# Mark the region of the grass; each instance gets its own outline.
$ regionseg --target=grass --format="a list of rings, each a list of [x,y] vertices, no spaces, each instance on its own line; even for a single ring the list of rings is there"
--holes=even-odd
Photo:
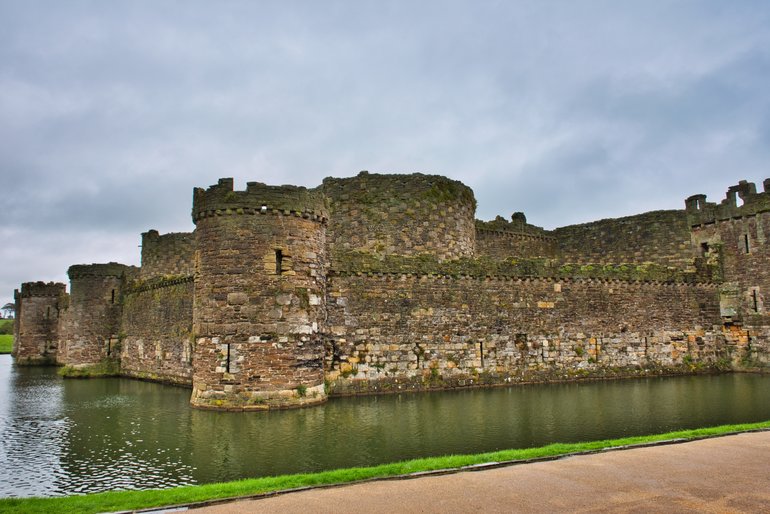
[[[0,335],[0,354],[8,354],[12,352],[13,339],[13,335]]]
[[[120,374],[120,369],[119,365],[116,361],[108,359],[103,359],[100,363],[82,367],[76,367],[68,365],[61,368],[58,372],[59,375],[66,378],[93,378],[117,376]]]
[[[0,319],[0,354],[12,353],[13,337],[13,329],[14,319]]]
[[[730,425],[699,429],[677,431],[661,434],[579,443],[558,443],[538,448],[507,450],[487,453],[424,458],[369,467],[350,468],[307,474],[299,474],[249,479],[232,482],[189,486],[163,490],[121,491],[57,498],[0,499],[0,512],[19,513],[39,513],[56,512],[91,513],[130,510],[190,503],[216,499],[239,497],[290,489],[323,485],[347,483],[363,480],[460,467],[493,462],[522,461],[532,459],[545,458],[581,452],[591,452],[609,448],[651,443],[675,439],[690,440],[745,431],[770,429],[770,421],[757,423]]]

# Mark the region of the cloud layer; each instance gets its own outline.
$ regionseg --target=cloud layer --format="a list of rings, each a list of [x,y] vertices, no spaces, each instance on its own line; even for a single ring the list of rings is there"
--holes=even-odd
[[[0,169],[5,210],[0,231],[0,300],[5,303],[22,280],[63,280],[69,264],[114,261],[139,264],[139,233],[154,227],[162,232],[190,230],[191,188],[211,185],[220,177],[233,176],[241,187],[249,180],[317,186],[325,176],[350,176],[360,171],[437,173],[461,180],[475,189],[482,220],[523,210],[531,222],[547,228],[664,208],[682,208],[685,196],[706,192],[713,201],[740,178],[759,182],[770,175],[770,94],[770,5],[765,2],[704,2],[436,1],[254,2],[248,1],[0,2]]]

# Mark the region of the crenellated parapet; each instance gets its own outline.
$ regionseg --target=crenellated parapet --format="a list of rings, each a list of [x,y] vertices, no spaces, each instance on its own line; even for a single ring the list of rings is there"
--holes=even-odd
[[[287,185],[281,186],[271,186],[258,182],[248,182],[246,191],[234,191],[233,178],[221,178],[218,183],[206,189],[194,188],[192,214],[193,222],[197,224],[201,218],[229,215],[279,215],[299,217],[326,224],[328,216],[323,195],[318,189],[308,189],[303,187]]]
[[[757,193],[755,184],[744,180],[729,188],[724,199],[719,203],[708,202],[706,195],[700,194],[691,196],[685,200],[685,207],[688,217],[691,226],[705,225],[719,221],[725,221],[730,219],[751,216],[770,211],[770,179],[765,179],[763,183],[764,191]]]
[[[476,234],[476,256],[503,259],[509,257],[555,257],[557,252],[557,241],[549,232],[540,227],[528,223],[524,214],[520,212],[514,212],[510,221],[498,215],[494,220],[488,221],[475,220]]]
[[[19,297],[23,298],[38,297],[60,297],[66,293],[66,285],[62,283],[48,282],[37,281],[37,282],[22,283],[20,291],[17,291]]]

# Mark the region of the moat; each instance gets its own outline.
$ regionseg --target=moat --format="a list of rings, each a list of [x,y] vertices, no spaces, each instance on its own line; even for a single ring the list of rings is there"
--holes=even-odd
[[[231,480],[242,478],[373,464],[425,456],[538,446],[557,441],[569,442],[770,419],[770,375],[738,374],[657,378],[394,395],[336,398],[321,406],[307,409],[253,413],[224,413],[190,409],[188,389],[125,379],[63,380],[56,375],[56,367],[15,367],[9,355],[0,355],[0,429],[0,473],[7,478],[0,486],[0,496],[50,496],[120,489],[145,489]]]

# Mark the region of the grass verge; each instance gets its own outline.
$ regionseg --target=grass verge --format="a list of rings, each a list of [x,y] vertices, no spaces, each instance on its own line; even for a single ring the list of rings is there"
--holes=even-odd
[[[19,513],[38,513],[59,512],[82,513],[112,512],[191,503],[217,499],[255,495],[275,491],[314,486],[346,483],[376,478],[384,478],[413,473],[455,468],[492,462],[522,461],[583,452],[593,452],[609,448],[652,443],[674,439],[691,440],[714,436],[755,430],[770,429],[770,421],[756,423],[731,425],[671,432],[661,434],[579,443],[557,443],[538,448],[508,450],[470,455],[455,455],[417,459],[369,467],[348,468],[309,474],[296,474],[159,490],[131,491],[121,491],[57,498],[0,499],[0,512]]]
[[[13,335],[0,335],[0,354],[8,354],[12,352],[13,340]]]

